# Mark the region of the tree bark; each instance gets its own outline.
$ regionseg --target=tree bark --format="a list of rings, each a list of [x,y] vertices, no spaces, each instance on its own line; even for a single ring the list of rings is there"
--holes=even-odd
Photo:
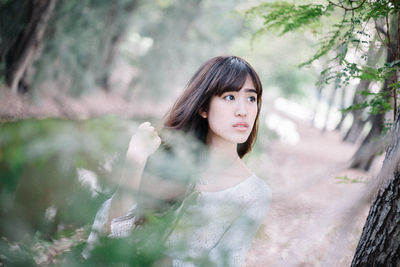
[[[352,267],[359,266],[400,266],[400,173],[400,149],[399,145],[400,137],[399,130],[400,122],[399,111],[398,113],[394,127],[391,145],[388,147],[380,176],[387,178],[378,193],[376,198],[371,207],[351,265]]]
[[[23,80],[24,76],[28,78],[28,72],[29,70],[40,53],[40,49],[44,34],[48,24],[48,22],[54,8],[56,0],[32,0],[32,11],[28,25],[18,38],[14,46],[9,51],[7,58],[6,84],[14,94],[20,91],[27,91],[29,84]]]

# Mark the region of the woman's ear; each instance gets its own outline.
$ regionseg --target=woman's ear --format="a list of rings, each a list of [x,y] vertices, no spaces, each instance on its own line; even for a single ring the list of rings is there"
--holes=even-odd
[[[204,109],[200,109],[199,111],[199,115],[204,118],[207,118],[207,113],[208,112],[204,111]]]

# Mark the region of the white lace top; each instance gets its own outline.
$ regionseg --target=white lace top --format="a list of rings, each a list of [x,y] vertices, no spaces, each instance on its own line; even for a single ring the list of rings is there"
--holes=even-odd
[[[197,266],[191,261],[204,257],[209,260],[217,266],[241,266],[250,247],[255,234],[267,212],[270,201],[270,192],[269,188],[265,182],[254,175],[248,178],[237,185],[221,191],[213,192],[200,192],[198,202],[194,205],[190,206],[181,219],[169,238],[167,242],[169,249],[169,254],[173,259],[173,266]]]
[[[196,203],[188,206],[167,240],[168,254],[173,260],[173,267],[191,267],[195,266],[204,259],[211,261],[214,266],[241,266],[250,247],[255,234],[268,210],[270,202],[270,190],[266,183],[253,174],[240,183],[230,188],[215,192],[197,192],[198,196]],[[100,232],[102,223],[99,221],[108,217],[111,200],[104,203],[96,216],[92,231],[88,241],[90,250],[97,238],[96,232]],[[112,220],[110,236],[119,237],[127,236],[133,225],[133,220],[120,222],[117,218]]]

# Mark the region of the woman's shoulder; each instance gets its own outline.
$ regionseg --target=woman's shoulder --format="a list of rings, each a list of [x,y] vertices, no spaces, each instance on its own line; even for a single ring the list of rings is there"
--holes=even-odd
[[[255,174],[253,174],[248,178],[247,189],[247,194],[250,195],[253,200],[254,201],[263,202],[263,203],[267,202],[269,204],[270,201],[272,196],[271,195],[271,190],[267,182],[264,180],[260,178]]]
[[[267,183],[264,179],[259,178],[255,173],[248,168],[246,164],[242,161],[242,167],[245,173],[247,173],[247,179],[245,179],[246,185],[250,191],[255,192],[259,192],[257,193],[265,196],[266,195],[270,195],[271,190]]]
[[[254,186],[258,186],[256,187],[263,191],[267,191],[270,192],[270,188],[266,180],[259,178],[256,174],[252,174],[250,178],[252,178],[253,187]]]

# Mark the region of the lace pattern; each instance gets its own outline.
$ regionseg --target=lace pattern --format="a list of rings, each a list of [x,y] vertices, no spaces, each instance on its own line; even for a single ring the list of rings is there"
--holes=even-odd
[[[167,241],[167,245],[169,248],[169,255],[175,259],[172,266],[197,266],[190,263],[191,259],[198,259],[205,258],[212,262],[217,266],[241,266],[250,247],[255,234],[268,210],[270,201],[270,191],[265,182],[253,175],[238,185],[223,191],[215,192],[202,192],[199,201],[184,214],[180,222]]]

